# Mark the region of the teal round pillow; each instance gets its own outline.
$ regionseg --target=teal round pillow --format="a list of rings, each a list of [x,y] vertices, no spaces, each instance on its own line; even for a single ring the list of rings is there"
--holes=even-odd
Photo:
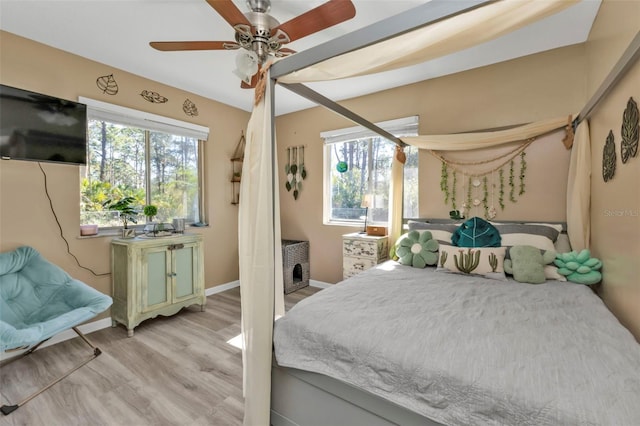
[[[415,230],[403,235],[396,243],[396,248],[395,253],[398,258],[398,262],[404,265],[408,265],[419,268],[424,268],[428,265],[435,265],[438,260],[438,251],[439,245],[437,240],[433,239],[431,232],[427,231],[419,232]]]

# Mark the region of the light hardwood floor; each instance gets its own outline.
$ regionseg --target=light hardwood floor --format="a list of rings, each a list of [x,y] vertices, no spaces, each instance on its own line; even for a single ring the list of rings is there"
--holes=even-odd
[[[119,426],[202,425],[242,425],[243,412],[241,351],[226,342],[240,334],[240,290],[236,288],[207,297],[207,311],[201,312],[198,306],[186,308],[176,315],[148,320],[136,327],[134,337],[128,338],[124,327],[108,328],[92,333],[87,337],[104,352],[97,358],[25,405],[7,416],[0,415],[0,425],[59,426],[115,425]],[[0,396],[3,404],[15,403],[92,353],[91,348],[76,338],[40,350],[0,370]],[[287,310],[300,300],[320,290],[313,287],[307,287],[285,296]]]

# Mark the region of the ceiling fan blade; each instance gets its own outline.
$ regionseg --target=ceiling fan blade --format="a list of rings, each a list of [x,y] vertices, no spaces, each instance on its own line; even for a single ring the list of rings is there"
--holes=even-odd
[[[233,27],[238,24],[245,24],[251,26],[251,24],[245,16],[235,5],[231,0],[206,0],[209,5],[226,21]]]
[[[354,17],[356,12],[353,3],[349,0],[331,0],[323,4],[288,21],[271,30],[273,34],[278,28],[285,32],[289,37],[291,41],[299,39],[332,26],[350,19]]]
[[[240,46],[234,41],[167,41],[163,42],[149,42],[150,46],[161,51],[176,51],[199,50],[231,50],[238,49]]]
[[[288,56],[292,54],[296,53],[296,51],[288,48],[282,48],[277,51],[275,56],[277,57],[281,57]]]

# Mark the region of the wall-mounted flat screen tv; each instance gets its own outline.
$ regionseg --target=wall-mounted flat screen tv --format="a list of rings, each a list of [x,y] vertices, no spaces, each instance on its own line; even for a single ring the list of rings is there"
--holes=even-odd
[[[79,103],[29,91],[0,84],[0,156],[4,159],[10,159],[57,162],[72,164],[86,164],[86,158],[87,110],[86,105]]]

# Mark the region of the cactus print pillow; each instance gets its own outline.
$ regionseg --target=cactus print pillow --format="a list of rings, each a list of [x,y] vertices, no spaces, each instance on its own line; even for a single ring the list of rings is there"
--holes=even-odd
[[[481,276],[486,278],[507,281],[503,265],[506,251],[506,247],[484,248],[461,247],[451,246],[440,246],[438,263],[437,264],[437,271],[470,275]]]

